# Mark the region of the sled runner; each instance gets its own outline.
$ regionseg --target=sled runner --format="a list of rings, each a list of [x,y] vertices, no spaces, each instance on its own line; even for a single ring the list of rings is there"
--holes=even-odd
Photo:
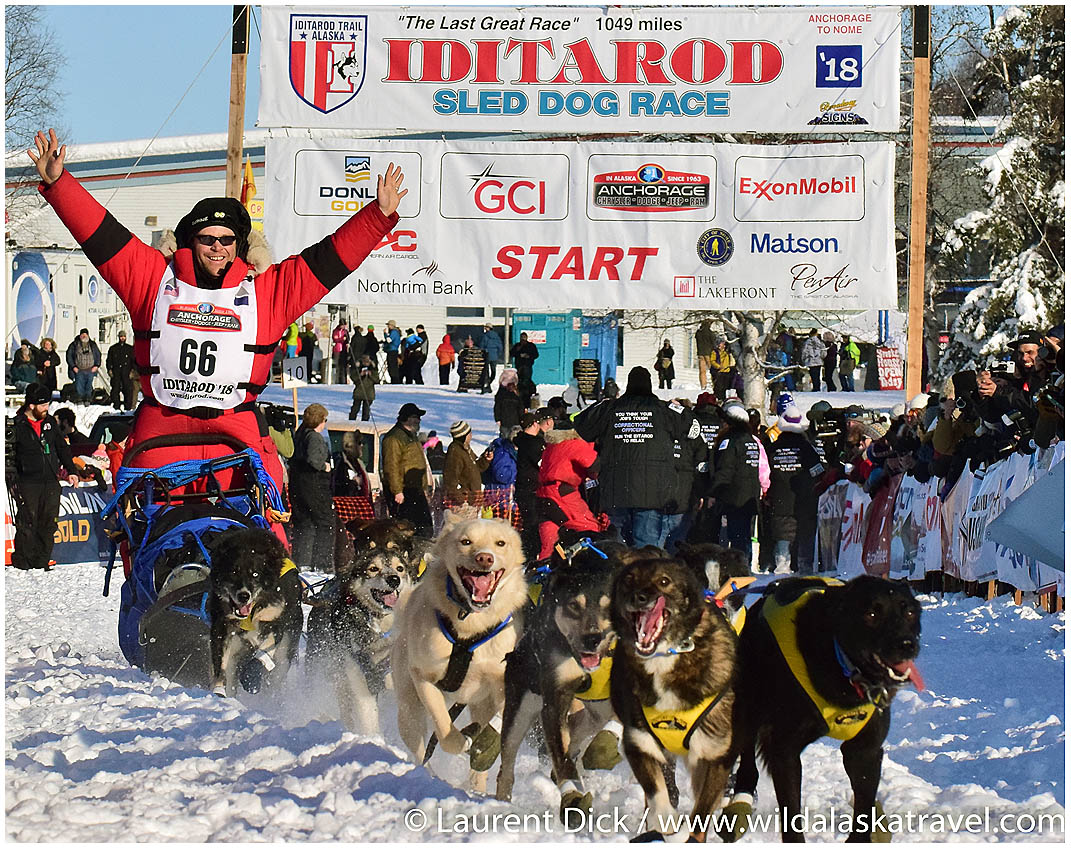
[[[149,439],[130,450],[115,478],[116,493],[101,512],[113,541],[113,553],[105,577],[104,596],[108,595],[117,547],[122,546],[126,580],[122,587],[118,629],[120,647],[130,663],[147,671],[156,672],[182,685],[211,686],[208,604],[210,554],[216,537],[228,529],[246,527],[270,528],[269,517],[284,521],[287,516],[280,494],[256,452],[234,438],[220,434],[214,440],[237,452],[212,459],[185,460],[150,469],[130,467],[129,463],[141,452],[161,447],[205,445],[204,437],[196,434],[174,434]],[[232,467],[241,471],[233,480],[244,478],[246,484],[223,490],[216,473]]]

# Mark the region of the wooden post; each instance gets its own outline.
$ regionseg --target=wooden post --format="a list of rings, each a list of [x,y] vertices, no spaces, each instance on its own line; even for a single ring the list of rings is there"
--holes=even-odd
[[[226,197],[240,198],[242,183],[242,165],[244,122],[246,95],[246,76],[248,37],[249,5],[234,5],[233,9],[231,81],[230,90],[226,182]]]
[[[929,6],[916,4],[913,9],[914,70],[912,154],[912,174],[910,220],[910,255],[908,301],[907,361],[906,398],[910,399],[923,390],[922,367],[926,237],[930,92],[930,23]]]
[[[986,598],[987,601],[991,600],[995,598],[997,594],[996,587],[996,581],[991,579],[988,583]]]
[[[293,406],[295,417],[295,427],[301,424],[301,414],[298,407],[297,387],[295,385],[292,389]]]

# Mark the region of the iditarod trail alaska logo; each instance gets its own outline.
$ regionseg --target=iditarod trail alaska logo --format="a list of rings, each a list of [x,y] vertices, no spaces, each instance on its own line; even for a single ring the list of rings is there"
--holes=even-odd
[[[366,65],[366,47],[367,15],[353,15],[292,14],[290,20],[290,77],[293,89],[302,101],[320,112],[329,113],[343,106],[355,97],[363,84]]]

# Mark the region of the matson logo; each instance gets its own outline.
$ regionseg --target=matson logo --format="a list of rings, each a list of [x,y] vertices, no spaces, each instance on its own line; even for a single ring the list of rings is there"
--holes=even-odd
[[[502,220],[561,220],[566,217],[568,206],[569,161],[567,156],[555,154],[543,156],[508,154],[491,157],[479,155],[448,153],[443,156],[440,201],[441,217],[455,219],[492,218]]]
[[[826,156],[772,157],[738,156],[734,178],[734,212],[737,220],[743,222],[808,221],[859,221],[864,217],[865,193],[864,159],[861,155],[850,154]]]
[[[647,163],[635,170],[595,174],[593,181],[593,204],[597,207],[628,210],[639,212],[660,212],[704,208],[710,203],[710,178],[704,174],[680,172],[669,170],[656,163]]]
[[[836,237],[809,237],[786,233],[777,235],[752,233],[750,241],[750,253],[765,254],[778,254],[791,253],[802,254],[839,253],[839,243]]]

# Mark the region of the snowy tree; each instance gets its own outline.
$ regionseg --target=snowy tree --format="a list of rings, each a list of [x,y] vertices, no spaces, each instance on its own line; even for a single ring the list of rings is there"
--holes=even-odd
[[[952,338],[939,366],[943,376],[968,367],[982,367],[988,358],[1005,353],[1007,343],[1028,329],[1044,329],[1063,320],[1065,275],[1063,266],[1065,217],[1064,202],[1064,11],[1062,6],[1011,7],[994,21],[984,40],[989,53],[981,60],[972,97],[982,101],[1000,92],[1006,99],[1008,113],[996,139],[1004,146],[979,164],[990,205],[958,218],[944,235],[941,263],[963,266],[980,254],[987,256],[992,282],[969,292],[952,329]]]

